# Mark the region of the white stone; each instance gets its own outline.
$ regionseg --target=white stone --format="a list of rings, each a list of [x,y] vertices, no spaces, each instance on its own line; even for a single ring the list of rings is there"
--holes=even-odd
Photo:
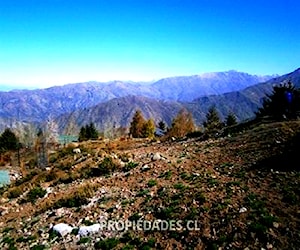
[[[243,207],[241,209],[240,207],[239,213],[242,213],[247,212],[247,208]]]
[[[149,170],[150,168],[147,164],[143,166],[142,169],[142,170],[146,171],[144,170]]]
[[[101,225],[99,224],[92,224],[94,225],[87,226],[83,226],[79,228],[78,234],[81,236],[86,236],[90,234],[97,233],[100,231]]]
[[[161,159],[161,155],[159,153],[155,153],[152,157],[153,162],[154,161],[159,160]]]
[[[80,148],[74,148],[73,151],[73,153],[78,154],[82,153],[81,152]]]
[[[57,232],[63,237],[68,234],[72,232],[73,228],[74,227],[72,227],[67,224],[63,223],[60,223],[56,225],[53,228],[53,230]]]

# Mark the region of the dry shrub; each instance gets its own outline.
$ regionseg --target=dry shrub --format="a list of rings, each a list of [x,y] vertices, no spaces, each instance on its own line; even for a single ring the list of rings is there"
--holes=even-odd
[[[95,184],[88,183],[80,186],[71,190],[70,192],[66,193],[61,193],[54,195],[49,195],[48,199],[47,199],[43,201],[39,204],[37,209],[37,213],[41,213],[46,211],[50,209],[57,209],[63,207],[71,208],[74,207],[80,207],[80,206],[88,204],[89,200],[94,194],[98,187],[97,184]]]

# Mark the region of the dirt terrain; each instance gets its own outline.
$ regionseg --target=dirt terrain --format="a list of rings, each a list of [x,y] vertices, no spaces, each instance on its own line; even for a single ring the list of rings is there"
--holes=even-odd
[[[0,190],[0,249],[7,249],[241,249],[297,249],[300,245],[300,187],[299,158],[297,154],[299,147],[300,121],[288,122],[259,124],[243,131],[212,139],[190,138],[163,140],[126,139],[90,141],[71,145],[53,152],[49,156],[49,168],[43,170],[32,167],[33,155],[21,156],[27,167],[27,173],[19,180]],[[172,230],[114,230],[108,228],[84,235],[80,233],[80,228],[97,224],[108,220],[121,221],[179,221],[186,227]],[[61,223],[67,224],[72,230],[62,236],[52,227]],[[197,228],[186,229],[188,221],[196,222]],[[80,152],[75,153],[73,148],[79,148]]]

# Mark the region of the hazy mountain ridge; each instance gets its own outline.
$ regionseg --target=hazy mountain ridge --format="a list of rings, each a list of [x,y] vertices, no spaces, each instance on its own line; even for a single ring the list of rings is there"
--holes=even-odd
[[[230,111],[234,113],[237,116],[238,120],[243,120],[252,118],[255,116],[255,112],[262,104],[263,100],[267,94],[271,94],[274,84],[278,84],[290,81],[296,86],[294,87],[300,88],[300,68],[291,73],[271,79],[263,83],[260,83],[246,88],[240,91],[235,91],[218,95],[213,95],[197,98],[192,102],[194,103],[187,105],[195,110],[197,106],[201,106],[206,113],[209,107],[214,105],[218,110],[223,119],[228,113]]]
[[[56,120],[63,132],[69,120],[76,121],[78,126],[82,126],[90,122],[94,122],[99,130],[104,131],[111,128],[128,127],[136,109],[140,109],[146,118],[152,117],[157,123],[161,120],[166,122],[170,127],[172,120],[181,108],[185,108],[190,111],[193,115],[196,125],[201,126],[206,117],[206,113],[211,106],[215,106],[223,121],[230,111],[234,113],[239,121],[253,118],[257,110],[261,105],[264,98],[272,92],[273,85],[281,83],[290,80],[294,83],[296,87],[300,87],[300,68],[292,73],[272,79],[264,83],[261,83],[251,86],[240,91],[235,91],[218,95],[210,95],[198,98],[190,102],[163,101],[140,96],[128,96],[111,100],[105,103],[99,104],[91,108],[76,111],[70,115],[62,115]]]
[[[152,85],[157,89],[162,89],[161,98],[162,99],[172,100],[188,102],[198,97],[216,94],[216,95],[234,91],[241,90],[252,85],[269,80],[275,76],[258,76],[232,70],[231,71],[211,73],[205,73],[201,75],[196,75],[189,77],[179,77],[162,79],[156,82]]]
[[[271,79],[263,83],[251,84],[254,79],[258,80],[262,78],[244,73],[232,71],[216,73],[208,73],[201,76],[180,77],[166,78],[150,84],[115,81],[106,83],[91,82],[67,85],[35,90],[0,92],[0,129],[12,124],[17,120],[25,122],[44,122],[48,117],[56,118],[62,133],[67,126],[68,122],[73,121],[77,127],[94,121],[97,127],[102,130],[128,126],[133,114],[137,108],[141,109],[146,118],[153,117],[156,122],[163,120],[169,125],[178,111],[184,107],[191,111],[197,125],[201,125],[209,108],[214,104],[223,118],[232,110],[240,121],[253,117],[254,113],[261,104],[266,94],[271,92],[273,83],[279,83],[288,79],[292,80],[296,85],[300,86],[299,75],[299,69],[289,74]],[[241,90],[220,94],[204,95],[204,93],[219,92],[234,88],[239,88],[243,86],[249,86]],[[202,81],[203,92],[196,91],[197,85],[197,79],[205,79],[210,79],[206,84]],[[241,82],[238,86],[229,83],[230,78],[232,83]],[[177,101],[188,97],[190,101]],[[223,88],[220,79],[224,79]],[[199,98],[193,98],[196,94]]]
[[[19,120],[34,121],[43,121],[49,116],[54,117],[66,113],[72,112],[78,109],[87,108],[112,99],[129,95],[142,96],[161,100],[190,101],[200,96],[211,94],[218,94],[241,89],[247,86],[255,84],[271,76],[259,77],[240,72],[230,71],[226,72],[212,73],[211,77],[203,76],[188,76],[165,78],[151,84],[137,83],[117,81],[108,82],[104,83],[100,82],[89,82],[85,83],[69,84],[62,86],[57,86],[44,89],[28,90],[17,90],[5,92],[0,92],[0,118],[14,118]]]

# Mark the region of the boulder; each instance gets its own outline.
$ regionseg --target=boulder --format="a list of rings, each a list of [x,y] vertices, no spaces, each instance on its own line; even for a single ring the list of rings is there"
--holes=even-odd
[[[156,154],[153,154],[151,159],[153,160],[151,161],[156,161],[161,159],[162,158],[160,154],[159,153],[154,153]]]
[[[94,225],[86,226],[81,226],[79,229],[78,234],[81,236],[86,236],[91,234],[98,233],[100,231],[101,225],[99,224],[92,224]]]
[[[57,232],[63,237],[72,232],[73,228],[74,227],[72,227],[67,224],[63,223],[60,223],[54,226],[53,227],[52,229]]]

